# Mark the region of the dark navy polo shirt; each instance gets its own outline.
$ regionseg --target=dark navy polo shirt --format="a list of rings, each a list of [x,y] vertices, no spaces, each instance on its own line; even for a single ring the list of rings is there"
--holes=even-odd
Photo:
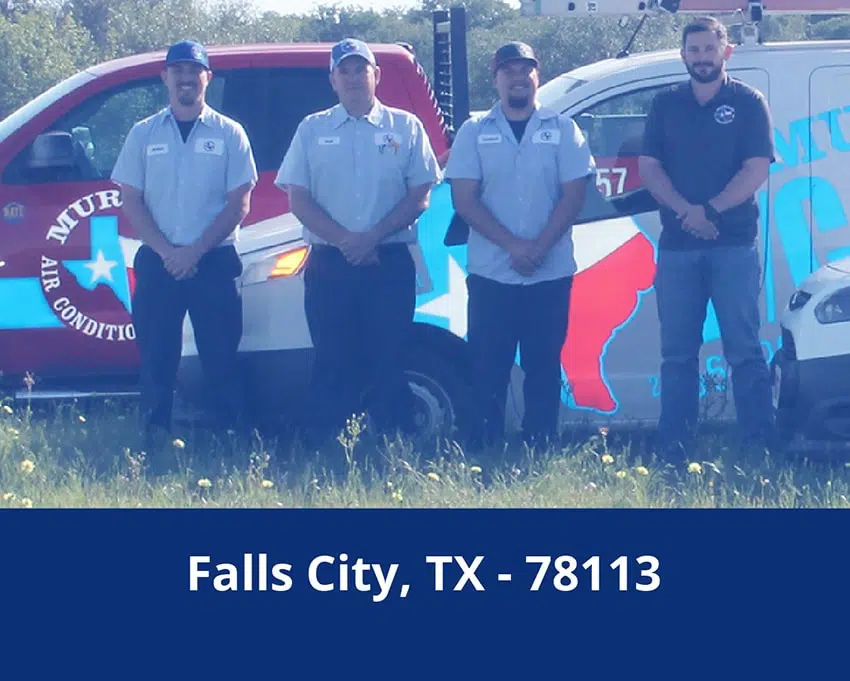
[[[694,96],[690,81],[679,84],[658,94],[653,101],[644,132],[643,154],[660,160],[675,189],[684,199],[695,205],[703,204],[720,193],[740,170],[745,160],[756,157],[775,159],[771,117],[766,100],[760,92],[727,74],[725,81],[714,98],[703,105]],[[753,245],[757,236],[759,208],[753,195],[742,204],[722,213],[718,226],[719,235],[716,240],[704,240],[685,231],[674,211],[664,206],[659,210],[663,229],[658,247],[674,249],[703,248],[709,246]]]

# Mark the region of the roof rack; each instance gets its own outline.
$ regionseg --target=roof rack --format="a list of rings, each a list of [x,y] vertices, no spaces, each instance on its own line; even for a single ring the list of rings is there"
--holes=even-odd
[[[763,20],[765,13],[785,15],[828,15],[850,13],[850,0],[770,0],[766,3],[758,0],[539,0],[520,0],[520,11],[523,16],[574,17],[587,16],[618,16],[641,15],[638,31],[648,16],[656,14],[688,14],[722,16],[732,15],[734,19],[740,20],[740,43],[749,45],[762,42],[758,25]],[[617,56],[627,56],[629,45]]]

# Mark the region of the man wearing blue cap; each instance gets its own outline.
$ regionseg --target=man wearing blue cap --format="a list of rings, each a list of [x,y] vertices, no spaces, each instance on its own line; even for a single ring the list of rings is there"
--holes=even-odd
[[[415,307],[416,273],[409,246],[417,240],[415,223],[428,204],[431,186],[440,178],[439,166],[422,122],[412,113],[383,105],[375,95],[382,73],[370,48],[360,40],[346,39],[333,46],[330,58],[330,81],[340,104],[306,117],[299,125],[274,183],[289,194],[291,209],[303,225],[312,250],[305,274],[305,309],[315,352],[312,392],[306,409],[308,435],[329,433],[345,424],[345,419],[361,410],[364,393],[371,397],[366,406],[378,431],[414,430],[412,396],[404,375],[404,357],[409,348]]]
[[[171,428],[173,393],[181,350],[183,319],[189,312],[203,369],[209,381],[219,426],[236,426],[240,415],[239,384],[235,358],[242,333],[242,307],[236,280],[243,268],[234,244],[241,223],[249,212],[251,194],[258,176],[247,133],[239,123],[210,108],[204,97],[212,76],[206,49],[197,43],[183,40],[169,48],[161,76],[169,95],[169,107],[135,124],[130,130],[111,176],[122,189],[123,209],[143,243],[134,260],[136,287],[133,298],[133,318],[140,357],[140,383],[147,446],[156,446],[151,438]]]

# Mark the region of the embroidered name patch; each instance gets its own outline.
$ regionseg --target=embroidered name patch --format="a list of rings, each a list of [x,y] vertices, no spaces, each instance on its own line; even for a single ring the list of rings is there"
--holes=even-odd
[[[319,146],[332,146],[340,144],[340,137],[319,137],[318,142]]]
[[[164,154],[168,153],[168,144],[153,144],[147,146],[146,152],[147,156],[152,156]]]
[[[502,134],[480,134],[478,137],[478,144],[496,144],[502,142]]]

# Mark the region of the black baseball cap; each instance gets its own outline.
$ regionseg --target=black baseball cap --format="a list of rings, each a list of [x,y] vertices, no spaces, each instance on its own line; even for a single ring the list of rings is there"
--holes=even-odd
[[[509,62],[518,60],[531,62],[536,67],[540,66],[532,47],[525,43],[513,41],[502,46],[495,52],[493,60],[493,72],[495,73],[500,67]]]
[[[168,50],[166,58],[166,66],[184,62],[195,63],[210,71],[210,67],[207,53],[204,47],[200,44],[196,42],[187,40],[173,44]]]

